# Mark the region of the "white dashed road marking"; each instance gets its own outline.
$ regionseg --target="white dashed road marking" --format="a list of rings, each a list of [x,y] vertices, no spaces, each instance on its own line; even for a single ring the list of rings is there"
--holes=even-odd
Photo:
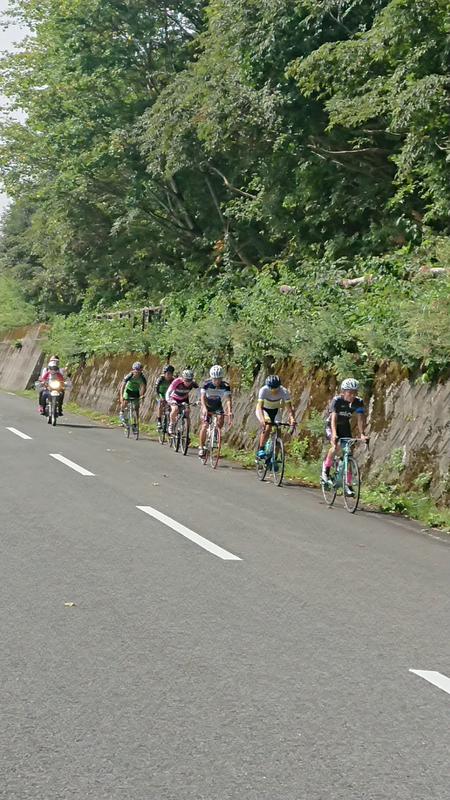
[[[224,560],[241,561],[239,557],[213,543],[176,521],[155,509],[149,506],[137,506],[138,509],[151,516],[209,552]]]
[[[84,476],[93,476],[95,474],[84,468],[78,465],[74,462],[66,458],[60,454],[48,454],[53,458],[59,461],[72,469],[80,474]]]
[[[436,671],[431,671],[417,670],[411,669],[408,671],[423,678],[435,686],[450,694],[450,678]]]
[[[6,429],[23,439],[27,440],[31,440],[33,438],[28,435],[24,433],[13,427],[7,427]]]

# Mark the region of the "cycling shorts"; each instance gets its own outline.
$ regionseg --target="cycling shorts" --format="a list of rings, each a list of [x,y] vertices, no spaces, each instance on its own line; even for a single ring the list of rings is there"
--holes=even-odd
[[[277,408],[264,408],[263,406],[263,411],[265,419],[266,422],[269,423],[274,424],[276,421],[279,414],[279,409]]]

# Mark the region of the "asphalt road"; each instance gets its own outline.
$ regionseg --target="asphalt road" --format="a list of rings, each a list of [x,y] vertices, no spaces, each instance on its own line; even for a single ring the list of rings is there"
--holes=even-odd
[[[0,618],[0,797],[9,800],[386,800],[447,800],[450,796],[450,544],[424,535],[415,524],[362,512],[352,517],[341,508],[327,509],[316,491],[258,483],[254,474],[224,465],[216,472],[202,466],[194,453],[184,457],[150,441],[127,441],[120,431],[95,426],[85,418],[67,414],[54,430],[38,416],[32,402],[3,392],[0,396],[1,521]],[[193,540],[151,515],[161,513],[193,532]],[[93,474],[85,476],[49,454],[62,456]],[[32,438],[26,440],[6,428],[10,426]],[[424,678],[409,670],[427,670]]]

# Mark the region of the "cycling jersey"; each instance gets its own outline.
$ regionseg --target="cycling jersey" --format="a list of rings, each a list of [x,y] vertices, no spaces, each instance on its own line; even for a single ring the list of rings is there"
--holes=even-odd
[[[165,398],[167,401],[179,404],[184,402],[189,403],[189,394],[193,388],[198,390],[199,386],[196,382],[192,382],[188,387],[183,378],[179,377],[174,379],[167,390]]]
[[[291,399],[289,391],[285,387],[281,386],[275,390],[271,390],[268,386],[264,386],[259,390],[258,399],[258,405],[261,405],[266,410],[274,409],[278,410],[287,403],[289,403]]]
[[[146,388],[147,382],[145,375],[142,373],[138,375],[134,375],[131,371],[123,378],[123,397],[126,399],[134,399],[139,398],[142,387]]]
[[[158,379],[155,385],[155,389],[156,393],[160,398],[164,399],[167,391],[173,379],[168,380],[163,373]]]
[[[207,380],[201,388],[201,394],[205,401],[208,411],[223,411],[222,402],[224,398],[231,398],[231,390],[230,386],[227,382],[223,381],[217,387],[212,380]]]
[[[350,402],[344,399],[341,395],[337,395],[333,399],[330,404],[326,423],[327,427],[327,434],[330,438],[331,432],[331,417],[332,413],[337,413],[336,430],[338,438],[351,438],[351,418],[353,413],[360,414],[365,414],[364,401],[360,397],[356,397]]]

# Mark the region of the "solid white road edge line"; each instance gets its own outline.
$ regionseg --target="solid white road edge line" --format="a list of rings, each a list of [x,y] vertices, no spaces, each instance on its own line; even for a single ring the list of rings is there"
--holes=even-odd
[[[153,517],[165,525],[171,528],[186,538],[190,540],[209,552],[224,560],[241,561],[241,558],[235,555],[213,543],[171,518],[150,506],[137,506],[138,509]]]
[[[28,435],[23,433],[17,429],[13,427],[6,427],[6,429],[25,440],[30,440],[33,438]]]
[[[409,672],[418,675],[437,687],[450,694],[450,678],[436,671],[430,671],[418,670],[410,669]]]
[[[74,462],[66,458],[60,454],[48,454],[53,458],[59,461],[84,476],[96,476],[92,472],[78,465]]]

